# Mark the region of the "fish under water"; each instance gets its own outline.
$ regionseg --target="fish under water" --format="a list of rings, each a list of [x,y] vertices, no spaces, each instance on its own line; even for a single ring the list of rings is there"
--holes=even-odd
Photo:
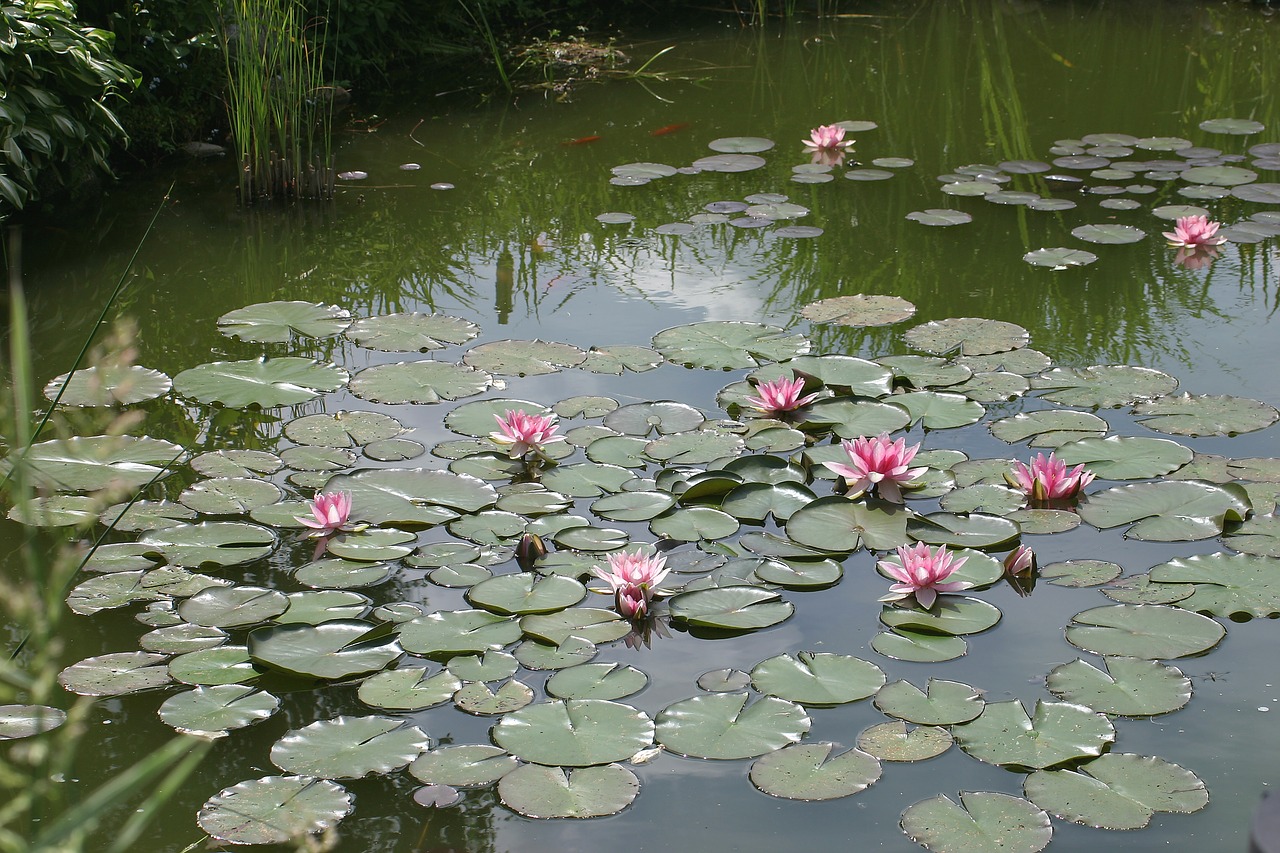
[[[575,146],[593,143],[603,138],[599,135],[590,135],[564,141],[560,145],[567,146]]]
[[[689,127],[689,122],[682,122],[668,125],[658,128],[650,132],[650,135],[655,137],[667,135]]]

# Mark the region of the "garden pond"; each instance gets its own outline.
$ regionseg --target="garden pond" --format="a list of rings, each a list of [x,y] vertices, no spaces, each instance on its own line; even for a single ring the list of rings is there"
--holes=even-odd
[[[336,142],[339,194],[332,203],[237,208],[232,163],[194,160],[114,187],[100,210],[26,225],[22,259],[40,385],[67,371],[123,273],[112,315],[133,318],[137,367],[76,374],[60,402],[87,406],[114,392],[146,415],[135,439],[43,437],[30,456],[48,497],[12,511],[3,535],[101,517],[120,521],[68,592],[67,687],[99,697],[74,789],[86,791],[180,729],[222,735],[135,850],[227,849],[333,825],[339,852],[825,849],[1038,850],[1245,850],[1252,811],[1275,777],[1280,587],[1279,458],[1280,256],[1280,22],[1243,3],[860,3],[827,18],[683,31],[624,46],[639,74],[570,88],[525,90],[476,107],[474,95],[422,87],[379,115],[348,113]],[[920,446],[921,485],[902,504],[842,494],[826,462],[846,461],[840,440],[885,433]],[[962,551],[965,588],[924,609],[911,599],[889,603],[877,561],[915,540]],[[590,570],[615,552],[659,546],[672,570],[645,621],[624,621]],[[1037,508],[1003,479],[1014,463],[1048,451],[1097,475],[1079,503]],[[511,459],[489,437],[498,414],[556,414],[561,436],[541,465]],[[353,528],[318,542],[296,519],[322,490],[351,493]],[[800,376],[819,399],[780,419],[752,410],[753,384]],[[1191,214],[1223,222],[1221,247],[1180,253],[1160,235]],[[855,144],[842,154],[804,150],[812,127],[841,123]],[[1002,561],[1020,543],[1035,549],[1038,574],[1006,578]],[[114,477],[127,480],[137,500],[107,508],[92,493]],[[538,533],[549,553],[516,561],[523,534]]]

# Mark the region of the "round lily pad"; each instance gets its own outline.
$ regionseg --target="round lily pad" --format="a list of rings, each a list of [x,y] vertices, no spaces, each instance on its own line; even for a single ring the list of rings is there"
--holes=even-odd
[[[409,772],[417,779],[428,784],[445,785],[456,788],[476,787],[492,784],[519,766],[518,760],[503,750],[487,744],[466,744],[442,747],[422,754],[410,765]]]
[[[1186,705],[1192,694],[1192,683],[1177,668],[1154,661],[1127,657],[1104,657],[1105,671],[1081,659],[1053,668],[1046,678],[1046,688],[1062,700],[1078,704],[1106,714],[1122,716],[1148,716],[1173,712]]]
[[[1032,800],[1058,817],[1080,824],[1114,830],[1143,828],[1157,812],[1192,813],[1207,805],[1209,798],[1205,785],[1195,774],[1161,758],[1127,754],[1108,754],[1081,766],[1079,770],[1039,771],[1028,776],[1024,784],[1025,794]]]
[[[668,750],[685,756],[718,759],[735,759],[756,757],[799,741],[810,728],[811,721],[801,706],[769,695],[748,705],[748,693],[739,693],[709,693],[676,702],[664,709],[657,717],[656,740]]]
[[[0,705],[0,741],[24,738],[55,729],[66,721],[66,712],[56,708],[42,705],[12,705]]]
[[[394,712],[417,711],[437,706],[450,701],[462,684],[458,677],[450,671],[446,670],[433,673],[425,667],[405,667],[378,673],[364,680],[360,685],[358,692],[359,699],[369,706]]]
[[[874,756],[853,748],[832,754],[836,747],[835,743],[819,742],[791,745],[761,757],[754,762],[749,772],[750,781],[764,793],[780,798],[809,801],[829,800],[849,796],[864,790],[880,778],[881,765]]]
[[[58,682],[70,692],[87,696],[111,696],[122,695],[163,686],[172,680],[163,655],[140,652],[120,652],[87,658],[64,669],[58,674]]]
[[[544,577],[525,572],[514,574],[500,575],[481,582],[470,588],[466,596],[468,602],[475,606],[503,615],[555,612],[572,606],[580,602],[586,593],[585,587],[576,579],[554,575]]]
[[[999,765],[1044,769],[1079,759],[1100,755],[1115,738],[1115,729],[1106,716],[1079,705],[1038,701],[1030,717],[1020,701],[987,703],[978,717],[972,721],[952,727],[951,731],[961,749],[978,760]]]
[[[481,393],[493,385],[493,378],[489,373],[469,365],[434,361],[417,361],[378,365],[362,371],[352,380],[351,392],[360,398],[380,403],[404,403],[431,404],[446,400],[455,400]]]
[[[51,440],[31,445],[23,458],[27,474],[36,485],[54,490],[75,491],[96,491],[112,486],[139,488],[164,477],[185,454],[182,448],[167,441],[146,437],[103,435]],[[11,471],[11,462],[0,459],[0,473]]]
[[[255,304],[229,312],[217,320],[218,329],[225,335],[245,341],[263,343],[286,343],[296,336],[316,338],[330,338],[342,333],[351,322],[351,313],[342,308],[298,301],[278,301]]]
[[[405,720],[376,716],[339,716],[332,719],[318,721],[299,729],[292,730],[278,740],[271,748],[270,757],[274,764],[287,772],[330,779],[357,779],[372,774],[386,774],[405,767],[428,747],[430,740],[423,731]]]
[[[891,628],[955,636],[979,633],[989,629],[999,622],[1001,614],[998,608],[982,600],[950,594],[944,594],[939,596],[930,610],[887,606],[881,610],[880,621]]]
[[[539,764],[582,767],[624,760],[653,743],[654,723],[645,713],[627,705],[596,699],[568,699],[530,705],[505,716],[493,727],[492,738],[497,744],[523,760]]]
[[[1075,646],[1099,655],[1136,657],[1146,659],[1170,659],[1200,654],[1214,647],[1225,636],[1225,628],[1212,618],[1171,606],[1118,604],[1093,608],[1076,614],[1066,628],[1066,639]]]
[[[874,326],[887,325],[907,319],[915,313],[916,307],[906,300],[896,296],[876,294],[854,294],[823,299],[804,306],[801,311],[802,316],[813,322],[850,326]]]
[[[1177,386],[1177,379],[1154,369],[1121,365],[1105,365],[1082,368],[1055,368],[1032,380],[1032,387],[1047,392],[1041,395],[1044,399],[1067,406],[1107,408],[1129,405],[1157,398],[1172,392]]]
[[[960,793],[961,805],[942,795],[912,804],[902,813],[901,826],[909,837],[933,853],[978,853],[982,851],[999,850],[1003,853],[1037,853],[1048,845],[1053,832],[1049,815],[1029,801],[1003,793],[966,791]]]
[[[906,215],[907,219],[927,226],[948,226],[966,224],[972,221],[972,216],[967,213],[952,209],[926,209],[922,211],[914,211]]]
[[[739,137],[725,137],[712,140],[707,147],[714,151],[725,153],[735,153],[744,154],[761,152],[769,150],[775,147],[775,141],[760,137],[741,136]]]
[[[696,159],[691,165],[695,168],[702,171],[732,173],[751,171],[764,167],[767,161],[763,158],[753,154],[743,153],[724,153]]]
[[[1265,617],[1280,613],[1280,586],[1276,582],[1280,559],[1250,554],[1228,554],[1220,552],[1174,559],[1153,568],[1149,575],[1152,583],[1171,584],[1194,584],[1192,595],[1175,602],[1178,608],[1219,616],[1237,618],[1244,616]]]
[[[648,677],[638,669],[615,662],[607,663],[588,663],[559,670],[547,681],[545,689],[549,695],[564,699],[599,699],[608,700],[619,699],[637,692],[646,686]]]
[[[499,649],[519,639],[521,631],[520,624],[512,617],[506,617],[480,610],[462,610],[458,611],[442,611],[419,616],[402,623],[399,627],[401,645],[406,651],[434,659],[446,659],[462,654],[479,653],[492,649]]]
[[[1170,395],[1136,405],[1133,410],[1139,422],[1151,429],[1168,434],[1195,436],[1228,435],[1251,432],[1266,428],[1280,419],[1280,413],[1273,407],[1258,400],[1220,395],[1184,395]]]
[[[246,361],[209,363],[183,371],[174,377],[174,388],[183,396],[208,404],[219,404],[229,408],[242,409],[253,407],[268,408],[305,403],[326,392],[332,392],[346,385],[350,377],[345,369],[304,358],[288,356],[271,359],[262,358]]]
[[[460,318],[438,314],[405,313],[375,316],[357,320],[346,329],[345,334],[348,339],[361,346],[371,349],[390,352],[426,352],[468,342],[479,334],[480,329],[475,324]]]
[[[45,398],[65,406],[96,407],[134,404],[159,397],[168,393],[172,385],[169,376],[160,371],[136,365],[104,365],[80,368],[72,374],[62,374],[49,381],[43,389]]]
[[[624,620],[614,611],[601,608],[576,607],[541,616],[537,614],[522,617],[519,623],[520,629],[531,638],[557,646],[565,643],[572,637],[592,643],[605,643],[620,639],[630,633],[630,624]]]
[[[715,321],[707,321],[660,331],[653,339],[653,346],[669,361],[687,366],[721,370],[756,367],[768,361],[783,361],[808,352],[811,343],[803,336],[789,333],[777,327],[754,323]]]
[[[1214,484],[1197,480],[1164,480],[1155,482],[1130,484],[1091,494],[1078,508],[1081,517],[1089,524],[1104,529],[1132,523],[1127,535],[1133,538],[1155,541],[1187,541],[1207,538],[1221,534],[1227,523],[1243,520],[1250,510],[1248,496],[1238,484]]]
[[[896,720],[872,726],[859,733],[856,743],[859,749],[884,761],[919,761],[934,757],[947,751],[954,742],[946,728],[930,726],[919,726],[909,730],[905,721]]]
[[[935,663],[954,659],[967,654],[968,644],[962,637],[928,633],[902,628],[895,628],[894,630],[878,633],[871,639],[871,647],[879,653],[892,659],[926,663]]]
[[[330,781],[309,776],[265,776],[224,789],[204,804],[196,818],[200,828],[214,839],[236,844],[281,844],[293,841],[302,835],[320,833],[334,826],[352,810],[353,798],[342,787]]]
[[[389,630],[377,631],[374,624],[353,619],[336,619],[316,625],[304,624],[271,625],[256,629],[248,635],[248,647],[252,660],[260,666],[300,677],[335,680],[382,670],[400,657],[402,651]]]
[[[628,806],[639,793],[640,782],[631,771],[617,764],[572,769],[525,764],[504,775],[498,782],[498,794],[503,803],[519,814],[533,818],[588,818],[616,814]]]
[[[852,656],[801,651],[794,655],[784,654],[764,661],[754,667],[751,672],[753,686],[757,691],[804,705],[830,706],[857,701],[872,696],[884,683],[885,677],[880,668],[869,662]]]
[[[1123,571],[1119,565],[1107,561],[1091,560],[1070,560],[1061,562],[1056,562],[1039,567],[1038,575],[1041,579],[1058,586],[1069,587],[1087,587],[1100,585],[1116,579]]]
[[[1043,248],[1028,253],[1023,256],[1023,260],[1031,265],[1050,268],[1055,271],[1091,264],[1098,259],[1096,255],[1083,250],[1062,247],[1058,248]]]
[[[782,599],[778,593],[752,586],[730,586],[682,593],[669,600],[668,608],[672,618],[695,626],[725,631],[749,631],[769,627],[786,620],[794,611],[794,606]]]
[[[1098,225],[1084,225],[1074,228],[1071,232],[1072,236],[1090,243],[1105,244],[1125,244],[1138,242],[1146,237],[1146,233],[1140,229],[1133,226],[1118,224],[1102,224]]]
[[[159,708],[159,718],[178,731],[208,737],[223,737],[231,730],[241,728],[271,717],[279,707],[279,700],[272,694],[239,684],[201,686],[169,697]]]

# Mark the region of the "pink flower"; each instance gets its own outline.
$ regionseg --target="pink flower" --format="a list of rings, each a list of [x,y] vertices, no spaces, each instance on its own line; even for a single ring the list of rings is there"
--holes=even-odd
[[[557,425],[555,416],[528,415],[523,409],[515,411],[507,410],[505,418],[494,414],[501,431],[490,433],[490,439],[501,446],[506,447],[511,458],[516,459],[522,458],[530,452],[541,453],[545,444],[564,440],[562,436],[554,435]]]
[[[1226,242],[1226,237],[1216,236],[1221,224],[1207,219],[1205,215],[1193,215],[1177,218],[1173,232],[1163,232],[1163,236],[1168,239],[1170,245],[1187,248],[1194,248],[1204,246],[1215,246]]]
[[[322,536],[332,534],[343,526],[347,521],[350,513],[352,502],[351,494],[347,492],[319,493],[309,504],[313,518],[295,517],[298,522],[314,530],[313,536]]]
[[[1083,464],[1077,466],[1068,473],[1065,462],[1056,459],[1052,451],[1047,458],[1038,453],[1029,466],[1015,461],[1012,473],[1005,473],[1004,478],[1009,485],[1020,489],[1033,501],[1038,502],[1070,500],[1076,498],[1095,476],[1092,472],[1086,471]]]
[[[927,610],[931,608],[939,592],[954,592],[972,587],[972,583],[965,581],[945,581],[966,562],[967,558],[954,559],[944,546],[934,553],[927,544],[920,542],[912,546],[903,545],[896,548],[900,562],[882,561],[877,562],[878,568],[899,582],[891,585],[889,594],[881,598],[880,602],[893,602],[914,595],[918,604]]]
[[[873,438],[861,437],[841,442],[851,464],[823,462],[824,466],[845,478],[848,484],[848,492],[851,497],[857,497],[874,486],[879,497],[888,501],[902,502],[901,486],[910,486],[926,471],[925,467],[907,468],[919,449],[919,444],[906,448],[905,439],[890,441],[887,432]]]
[[[660,554],[646,556],[639,553],[620,552],[608,556],[610,572],[595,566],[594,574],[609,584],[614,595],[619,613],[627,618],[640,619],[647,613],[649,603],[658,591],[657,587],[670,571],[665,566],[665,557]]]
[[[746,402],[767,415],[775,416],[787,412],[793,411],[806,405],[818,397],[817,393],[800,396],[805,384],[803,379],[780,377],[772,381],[763,383],[755,387],[760,397],[747,397]]]
[[[1212,263],[1220,254],[1220,248],[1216,246],[1205,246],[1187,247],[1179,247],[1173,263],[1190,270],[1197,270],[1205,267]]]
[[[1005,572],[1009,575],[1016,575],[1033,568],[1035,564],[1035,557],[1031,547],[1024,545],[1020,545],[1007,555],[1004,561]]]
[[[854,140],[845,140],[845,128],[839,125],[825,125],[812,129],[809,140],[803,140],[806,151],[825,150],[842,150],[850,147],[854,144]]]

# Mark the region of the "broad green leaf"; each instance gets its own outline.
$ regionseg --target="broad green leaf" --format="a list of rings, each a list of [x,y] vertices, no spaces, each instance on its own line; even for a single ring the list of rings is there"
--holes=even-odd
[[[1234,618],[1242,614],[1259,617],[1265,617],[1280,613],[1280,558],[1243,554],[1230,555],[1220,552],[1174,559],[1154,567],[1149,574],[1152,582],[1166,584],[1194,584],[1192,595],[1176,602],[1176,606],[1187,610]]]
[[[231,730],[241,728],[271,717],[281,704],[275,696],[252,687],[236,684],[203,686],[168,697],[158,710],[161,721],[181,732],[208,737],[224,737]]]
[[[982,355],[1007,351],[1026,346],[1029,341],[1029,335],[1026,329],[1008,322],[976,318],[952,318],[926,323],[908,330],[903,336],[904,341],[913,348],[937,355]]]
[[[1082,758],[1100,755],[1115,738],[1115,730],[1106,716],[1079,705],[1037,701],[1033,716],[1028,716],[1021,702],[1013,701],[987,703],[978,717],[970,722],[953,726],[951,731],[961,749],[978,760],[998,765],[1043,769]]]
[[[358,692],[358,698],[368,706],[394,712],[420,711],[449,702],[463,684],[455,674],[447,670],[431,673],[429,669],[422,667],[405,667],[377,673],[361,682]]]
[[[961,806],[942,795],[910,805],[903,813],[900,825],[910,838],[934,853],[987,853],[996,849],[1004,853],[1037,853],[1048,845],[1053,832],[1048,814],[1026,800],[1003,793],[966,791],[960,793]]]
[[[927,663],[941,662],[967,655],[968,645],[963,637],[926,633],[900,628],[890,631],[877,633],[872,639],[870,644],[873,649],[881,654],[893,659]]]
[[[805,414],[806,427],[817,424],[828,425],[840,438],[849,439],[899,430],[908,426],[911,421],[911,414],[903,407],[890,402],[869,399],[848,397],[831,397],[818,400],[809,406]]]
[[[66,721],[66,712],[53,707],[41,705],[11,705],[0,705],[0,741],[4,741],[28,737],[57,728]]]
[[[249,682],[261,676],[261,671],[255,668],[244,645],[223,645],[217,647],[185,653],[172,658],[169,663],[169,671],[174,679],[185,684],[214,686]]]
[[[658,742],[672,752],[692,757],[719,759],[735,759],[756,757],[799,741],[809,731],[811,720],[800,705],[767,695],[748,706],[748,693],[703,694],[673,703],[657,715],[656,738]]]
[[[255,304],[228,312],[218,319],[217,326],[224,335],[248,342],[267,343],[286,343],[295,337],[328,338],[341,334],[351,322],[351,313],[337,306],[328,306],[299,301],[275,301]]]
[[[909,731],[905,721],[896,720],[869,727],[858,734],[857,747],[883,761],[919,761],[934,757],[947,751],[954,742],[946,728],[930,726],[919,726]]]
[[[284,844],[303,836],[322,832],[334,826],[352,810],[353,798],[342,787],[330,781],[307,776],[270,776],[243,782],[223,790],[203,804],[196,819],[200,828],[214,839],[239,844]]]
[[[591,373],[621,375],[626,371],[639,373],[651,370],[664,363],[661,354],[647,347],[618,345],[604,347],[592,346],[587,352],[586,358],[578,367]]]
[[[589,662],[599,653],[595,644],[584,638],[570,635],[558,644],[545,643],[532,639],[521,642],[514,650],[513,655],[523,667],[535,671],[564,669]],[[631,632],[628,625],[626,631]]]
[[[168,394],[172,384],[169,376],[160,371],[136,365],[92,365],[78,369],[74,374],[62,374],[49,381],[43,389],[44,396],[51,401],[58,399],[60,406],[97,407],[134,404]]]
[[[1067,406],[1109,408],[1130,405],[1155,399],[1173,392],[1177,386],[1177,379],[1154,369],[1121,365],[1107,365],[1082,368],[1055,368],[1031,380],[1033,389],[1046,391],[1041,398]]]
[[[287,733],[272,746],[270,756],[272,762],[286,772],[332,779],[357,779],[372,774],[387,774],[406,766],[428,747],[430,740],[422,730],[404,720],[375,716],[339,716],[332,719],[318,721]]]
[[[276,535],[266,528],[239,522],[206,522],[193,525],[178,525],[148,532],[139,539],[140,543],[163,554],[171,565],[195,568],[206,566],[230,566],[253,561],[268,555],[273,551],[276,543]]]
[[[791,334],[780,328],[756,323],[708,321],[664,330],[653,337],[653,345],[668,361],[690,367],[724,370],[756,367],[768,361],[783,361],[807,353],[810,347],[809,341],[801,335]]]
[[[232,586],[206,589],[190,597],[179,605],[179,613],[185,621],[198,625],[220,628],[235,628],[253,625],[273,619],[286,611],[289,604],[287,597],[279,591],[257,586]]]
[[[889,606],[882,607],[879,621],[892,628],[958,636],[983,632],[994,626],[1002,618],[998,608],[982,600],[950,594],[941,594],[930,610]]]
[[[614,662],[606,663],[588,663],[559,670],[547,681],[545,689],[549,695],[564,699],[596,699],[611,700],[624,698],[643,689],[649,678],[641,671],[630,666]]]
[[[1097,607],[1076,614],[1066,628],[1066,639],[1077,647],[1097,654],[1109,656],[1127,656],[1148,659],[1170,659],[1200,654],[1214,647],[1225,636],[1225,628],[1215,620],[1193,612],[1169,606],[1120,604]]]
[[[982,513],[971,513],[964,515],[940,512],[921,517],[912,517],[907,520],[906,531],[911,538],[934,545],[997,550],[1014,543],[1021,533],[1017,523],[1001,517]]]
[[[399,403],[432,404],[447,400],[452,401],[482,393],[493,385],[493,376],[473,366],[425,360],[377,365],[361,371],[351,381],[351,393],[362,399],[380,403]]]
[[[283,497],[282,489],[270,482],[256,478],[221,477],[196,482],[182,492],[179,499],[182,504],[198,512],[206,514],[244,514],[256,508],[275,503]]]
[[[31,445],[23,459],[24,470],[34,485],[51,490],[78,491],[98,491],[112,485],[135,489],[167,476],[185,453],[179,445],[153,438],[121,435],[117,436],[93,436],[51,440]],[[0,464],[0,472],[8,474],[21,451],[12,451]]]
[[[586,354],[576,347],[566,344],[538,340],[528,341],[504,340],[479,345],[464,353],[463,362],[468,366],[499,375],[532,376],[554,373],[568,367],[577,366],[585,360]]]
[[[1138,437],[1111,436],[1104,438],[1087,438],[1058,445],[1056,456],[1068,466],[1082,465],[1099,477],[1115,480],[1129,480],[1157,478],[1176,470],[1192,460],[1193,454],[1189,448],[1169,440]]]
[[[1194,480],[1162,480],[1157,482],[1132,484],[1090,494],[1079,506],[1079,514],[1088,524],[1104,529],[1137,522],[1126,534],[1133,538],[1158,541],[1181,541],[1203,539],[1221,534],[1226,521],[1242,521],[1250,510],[1249,500],[1237,484],[1220,485]]]
[[[1251,555],[1271,557],[1280,557],[1280,517],[1269,515],[1250,518],[1223,537],[1224,544],[1233,549]]]
[[[1176,668],[1151,660],[1123,657],[1104,657],[1105,672],[1080,659],[1054,668],[1046,678],[1046,688],[1060,699],[1082,705],[1105,714],[1123,716],[1148,716],[1172,712],[1186,705],[1192,694],[1191,681]]]
[[[595,699],[568,699],[530,705],[505,716],[493,727],[491,735],[495,743],[523,760],[539,764],[581,767],[625,760],[653,743],[654,723],[645,713],[625,704]]]
[[[473,513],[491,506],[497,497],[493,487],[474,477],[427,469],[371,469],[348,475],[339,475],[329,480],[326,488],[330,491],[343,491],[352,494],[352,519],[377,524],[401,523],[434,525],[452,520],[460,512]]]
[[[624,435],[647,437],[655,432],[659,435],[671,435],[698,429],[707,420],[701,411],[686,404],[670,401],[635,403],[621,406],[604,417],[603,425]]]
[[[669,600],[669,611],[673,619],[695,626],[727,631],[750,631],[772,626],[784,621],[792,615],[794,607],[777,593],[754,586],[732,586],[682,593]]]
[[[1067,587],[1086,587],[1100,585],[1115,580],[1123,571],[1122,567],[1114,563],[1096,560],[1068,560],[1039,567],[1038,574],[1039,578],[1055,585]]]
[[[479,610],[438,611],[414,618],[399,625],[401,646],[408,652],[434,659],[446,659],[460,654],[481,653],[490,649],[499,649],[519,639],[521,631],[519,623],[512,617],[505,617]]]
[[[1055,448],[1067,442],[1090,437],[1102,438],[1108,428],[1107,422],[1096,415],[1086,412],[1055,409],[1049,409],[1019,414],[992,422],[989,428],[993,435],[1009,444],[1031,439],[1030,446]]]
[[[498,794],[503,804],[519,814],[532,818],[588,818],[616,814],[628,806],[638,794],[640,783],[632,772],[617,764],[569,769],[526,764],[504,775],[498,782]]]
[[[1083,765],[1079,770],[1037,771],[1026,778],[1024,787],[1027,797],[1058,817],[1089,826],[1118,830],[1143,828],[1157,812],[1192,813],[1207,805],[1209,796],[1204,784],[1195,774],[1161,758],[1126,754],[1108,754]]]
[[[86,696],[117,696],[163,686],[169,683],[171,679],[164,655],[136,652],[119,652],[90,657],[69,666],[61,671],[58,676],[59,683],[70,692]]]
[[[553,575],[542,576],[525,572],[514,574],[500,575],[481,582],[470,588],[465,597],[471,605],[503,615],[518,615],[555,612],[578,604],[586,594],[586,588],[578,581],[572,578]]]
[[[429,784],[448,785],[455,788],[477,787],[492,784],[519,766],[518,760],[503,750],[488,744],[466,744],[453,746],[445,746],[422,754],[410,765],[409,771],[416,779]]]
[[[480,329],[475,324],[460,318],[439,314],[422,314],[414,312],[374,316],[356,320],[345,330],[345,336],[359,346],[386,352],[426,352],[465,343],[479,334]]]
[[[574,607],[551,614],[523,616],[519,622],[520,629],[531,638],[555,646],[561,645],[573,637],[593,643],[605,643],[620,639],[630,632],[631,626],[614,611],[598,608]]]
[[[350,377],[344,369],[305,358],[289,356],[270,359],[262,358],[246,361],[209,363],[183,371],[174,378],[174,387],[182,396],[208,404],[218,404],[235,409],[254,407],[268,408],[305,403],[326,392],[332,392],[346,385]]]
[[[869,662],[852,656],[802,651],[795,654],[783,654],[757,664],[751,672],[753,686],[757,691],[804,705],[830,706],[857,701],[871,696],[884,685],[885,675],[880,668]]]
[[[907,524],[913,513],[900,505],[878,500],[852,501],[840,495],[820,498],[797,510],[786,521],[786,534],[797,543],[828,552],[853,551],[864,545],[872,550],[888,550],[911,541],[907,535]]]
[[[720,539],[733,535],[740,528],[737,519],[725,512],[708,507],[677,508],[653,519],[649,523],[650,530],[658,537],[689,542]]]
[[[336,680],[382,670],[400,657],[403,652],[390,632],[374,632],[375,624],[356,620],[340,619],[317,625],[295,624],[265,626],[251,631],[248,636],[248,648],[252,660],[260,666],[300,677]]]
[[[881,766],[876,758],[858,749],[850,749],[831,755],[836,745],[829,742],[791,744],[759,758],[752,764],[749,774],[750,781],[764,793],[781,798],[809,801],[829,800],[849,796],[864,790],[881,777]]]
[[[222,477],[244,477],[265,476],[279,471],[282,466],[280,458],[275,454],[262,451],[228,449],[202,453],[191,460],[190,465],[200,475],[211,478]]]
[[[822,299],[805,305],[801,310],[801,315],[812,322],[860,327],[888,325],[907,319],[916,313],[916,306],[901,297],[877,294],[856,294]]]
[[[877,693],[873,701],[876,707],[886,714],[921,725],[948,725],[967,722],[981,714],[985,704],[979,691],[968,685],[959,682],[940,680],[930,677],[925,692],[904,680],[884,685]]]
[[[1273,407],[1258,400],[1220,395],[1192,395],[1186,393],[1159,398],[1133,407],[1138,422],[1158,432],[1169,434],[1193,436],[1232,435],[1264,429],[1280,419],[1280,413]]]

